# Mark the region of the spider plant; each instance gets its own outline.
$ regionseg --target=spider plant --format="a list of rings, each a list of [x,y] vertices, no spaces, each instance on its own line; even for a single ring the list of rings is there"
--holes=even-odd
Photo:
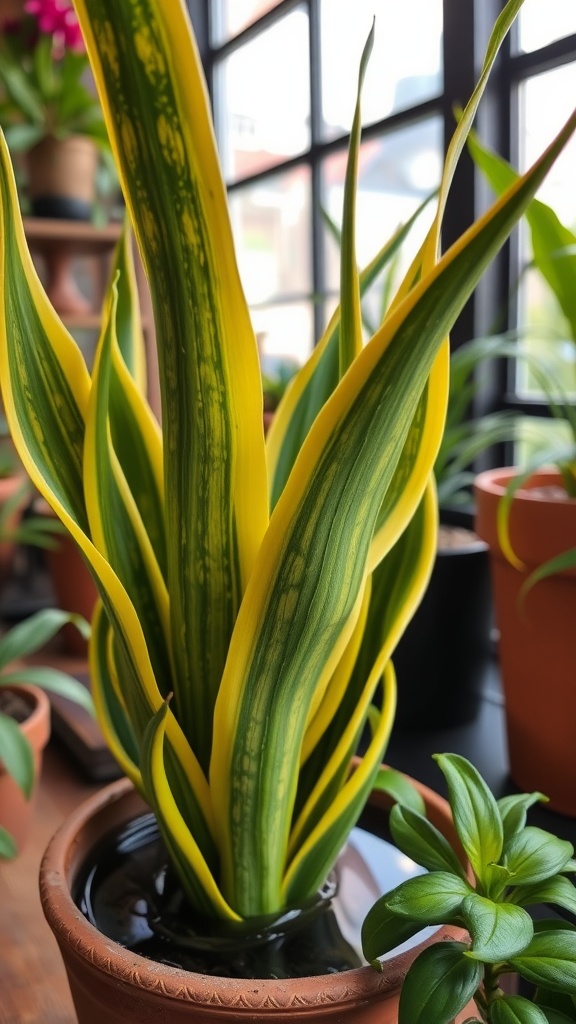
[[[237,270],[226,200],[201,66],[184,5],[180,0],[75,0],[130,216],[152,293],[162,402],[162,430],[146,403],[142,345],[127,239],[119,253],[93,373],[45,298],[28,254],[6,149],[2,155],[0,280],[2,284],[0,362],[7,413],[16,446],[31,477],[81,547],[100,591],[90,650],[94,696],[102,727],[119,762],[153,808],[174,868],[195,913],[233,923],[307,901],[325,880],[376,779],[394,714],[393,648],[423,593],[435,553],[436,509],[432,471],[443,428],[448,381],[448,332],[485,268],[501,246],[576,125],[576,113],[532,169],[443,256],[439,255],[440,228],[451,178],[498,48],[522,1],[510,0],[497,22],[477,87],[450,144],[432,226],[383,323],[364,346],[354,245],[354,200],[361,118],[358,100],[352,127],[343,220],[341,302],[323,338],[284,396],[265,445],[262,420],[262,385],[255,338]],[[361,765],[351,773],[351,756],[366,722],[372,735]],[[371,41],[361,60],[360,89]]]
[[[566,384],[547,358],[547,353],[516,353],[511,349],[505,354],[527,359],[536,383],[542,392],[551,416],[567,428],[569,440],[541,445],[512,480],[499,509],[499,531],[502,545],[510,561],[520,569],[521,565],[510,543],[508,530],[510,509],[514,496],[536,470],[546,465],[556,465],[568,498],[576,498],[576,403],[574,398],[576,375]],[[562,222],[552,208],[540,200],[534,198],[527,206],[525,218],[529,231],[532,253],[530,266],[534,268],[549,288],[561,313],[572,355],[572,364],[576,366],[576,234]],[[468,148],[475,162],[496,194],[501,194],[520,177],[504,159],[482,146],[475,134],[470,134]],[[530,585],[547,576],[576,565],[576,546],[547,563],[531,574]]]

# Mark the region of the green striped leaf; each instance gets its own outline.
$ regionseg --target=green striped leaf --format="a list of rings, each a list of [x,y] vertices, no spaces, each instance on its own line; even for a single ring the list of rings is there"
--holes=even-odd
[[[142,394],[146,394],[147,375],[145,345],[141,319],[139,296],[132,247],[132,235],[129,219],[125,216],[122,234],[115,249],[110,275],[110,283],[116,283],[117,292],[116,325],[116,332],[123,361]],[[103,303],[103,317],[106,317],[110,301],[110,290],[108,290]]]
[[[78,0],[77,9],[106,115],[107,125],[128,207],[150,285],[157,336],[163,411],[164,447],[171,455],[165,466],[169,588],[172,623],[180,639],[173,649],[175,698],[181,720],[205,768],[209,759],[213,705],[240,601],[267,523],[268,507],[262,413],[262,390],[257,348],[236,265],[225,192],[207,107],[202,69],[180,0],[138,0],[120,5],[114,0]]]
[[[339,306],[309,359],[295,376],[276,413],[267,437],[267,457],[270,474],[270,504],[273,509],[283,490],[298,453],[314,419],[332,393],[339,379],[340,317]],[[393,261],[414,224],[432,198],[428,197],[385,244],[359,276],[360,295],[364,295],[382,270]]]
[[[303,894],[312,895],[324,881],[353,826],[357,821],[372,789],[374,780],[379,770],[384,749],[387,744],[392,725],[395,706],[395,678],[392,663],[388,662],[384,675],[383,693],[372,738],[358,766],[335,796],[316,826],[299,846],[297,854],[287,868],[283,882],[281,905],[298,904]]]
[[[95,357],[85,445],[85,490],[91,533],[99,550],[113,566],[133,605],[147,640],[147,646],[155,677],[165,694],[172,689],[171,678],[168,593],[147,532],[111,444],[111,434],[108,415],[112,373],[112,349],[115,342],[115,322],[117,295],[113,288],[112,300]]]
[[[277,898],[296,788],[298,739],[302,734],[317,685],[341,655],[354,627],[351,615],[365,579],[374,527],[404,446],[412,410],[416,409],[439,346],[486,264],[517,219],[555,153],[574,129],[576,120],[573,116],[555,145],[506,200],[499,203],[416,286],[355,361],[310,431],[284,492],[275,509],[237,620],[215,710],[215,729],[227,739],[215,749],[211,766],[211,784],[223,815],[222,837],[225,890],[248,891],[251,879],[258,878],[258,896],[266,905],[250,912],[264,912]],[[245,811],[240,828],[231,809],[241,803]],[[295,739],[288,749],[282,741],[287,729]],[[431,469],[436,450],[429,452]]]
[[[158,825],[173,864],[177,869],[185,891],[193,906],[207,917],[214,916],[237,921],[238,915],[225,903],[195,838],[188,828],[168,783],[164,752],[167,717],[172,713],[165,702],[151,720],[144,735],[142,765],[143,779],[147,796],[154,811]]]

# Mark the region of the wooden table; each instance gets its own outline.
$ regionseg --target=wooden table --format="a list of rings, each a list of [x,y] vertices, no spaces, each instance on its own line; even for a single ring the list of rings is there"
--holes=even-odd
[[[50,744],[45,753],[44,766],[38,790],[33,829],[27,845],[17,859],[10,862],[0,861],[0,1024],[77,1024],[63,964],[56,942],[43,916],[38,891],[38,873],[40,861],[47,843],[60,824],[79,803],[97,789],[97,785],[86,782],[72,766],[71,759],[54,744]]]

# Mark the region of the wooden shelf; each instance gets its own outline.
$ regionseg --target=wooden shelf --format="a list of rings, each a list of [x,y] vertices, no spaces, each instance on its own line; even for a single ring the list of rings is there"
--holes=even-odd
[[[115,221],[99,228],[88,222],[42,218],[24,218],[24,228],[31,250],[43,252],[56,248],[60,249],[64,248],[78,255],[103,255],[112,249],[121,236],[122,224]]]

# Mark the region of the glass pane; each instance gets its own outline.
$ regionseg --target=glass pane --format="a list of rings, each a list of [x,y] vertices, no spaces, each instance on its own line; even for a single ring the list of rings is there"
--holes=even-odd
[[[576,32],[576,5],[568,0],[546,0],[545,9],[545,16],[542,0],[525,0],[519,15],[519,48],[524,51],[533,51],[554,41]]]
[[[309,51],[308,18],[304,10],[299,8],[223,60],[218,70],[217,83],[218,108],[217,113],[218,134],[225,176],[230,180],[237,180],[305,151],[310,143]]]
[[[361,269],[370,261],[401,224],[407,220],[439,184],[442,164],[442,124],[440,118],[433,118],[369,141],[361,145],[357,205],[357,259]],[[324,206],[329,216],[339,227],[341,223],[346,153],[341,151],[326,159],[323,168]],[[416,252],[432,220],[434,204],[430,203],[418,220],[404,244],[393,268],[393,283],[397,284]],[[337,291],[339,287],[339,247],[326,230],[325,253],[328,289]],[[385,283],[378,281],[366,298],[366,308],[372,321],[380,319]]]
[[[232,191],[230,195],[230,207],[241,275],[249,304],[257,304],[294,296],[310,295],[312,288],[311,254],[310,171],[306,165],[282,174],[272,176],[264,181]]]
[[[294,362],[299,365],[303,364],[312,352],[314,342],[313,333],[313,310],[311,302],[295,302],[283,304],[253,307],[251,313],[260,352],[263,372],[273,377],[277,375],[279,364],[289,364]]]
[[[213,43],[217,45],[222,43],[232,36],[237,34],[276,5],[279,0],[213,0],[211,11],[213,22],[211,26],[212,31]]]
[[[555,448],[560,448],[573,442],[573,438],[567,424],[561,422],[554,419],[546,419],[534,416],[520,417],[518,429],[518,440],[515,445],[514,463],[520,466],[526,465],[529,461]]]
[[[537,271],[531,270],[523,274],[520,282],[518,306],[518,320],[523,332],[522,341],[530,351],[536,352],[550,360],[554,372],[558,374],[564,388],[572,392],[576,392],[576,345],[570,338],[569,327],[551,290]],[[522,170],[527,168],[551,140],[571,111],[576,90],[576,65],[571,64],[534,77],[526,81],[520,89],[521,135],[523,146],[521,161]],[[576,231],[576,140],[572,139],[555,164],[538,192],[538,197],[552,207],[562,222],[572,231]],[[541,387],[526,365],[518,362],[516,376],[516,387],[519,393],[531,397],[541,396]],[[528,232],[524,223],[520,234],[524,265],[529,261],[531,253]]]
[[[323,135],[328,139],[350,131],[356,95],[359,60],[375,14],[376,19],[374,47],[367,71],[362,97],[363,122],[371,123],[436,95],[442,90],[442,0],[406,0],[401,4],[392,4],[386,0],[322,0],[321,9]]]

